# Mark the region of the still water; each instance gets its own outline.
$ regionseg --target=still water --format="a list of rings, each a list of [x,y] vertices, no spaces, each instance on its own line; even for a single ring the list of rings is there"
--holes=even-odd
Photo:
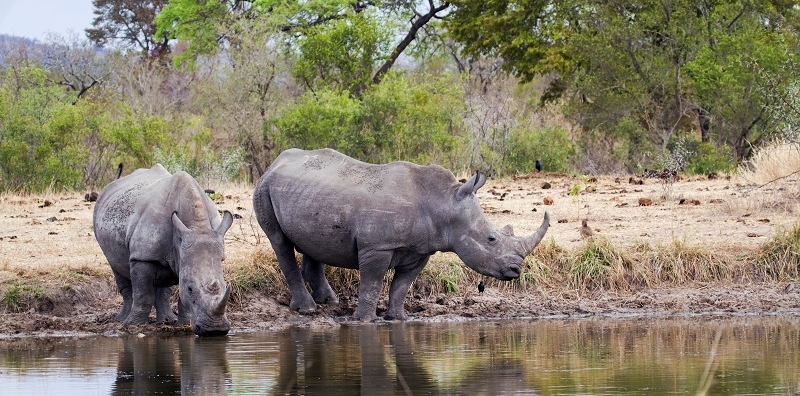
[[[614,319],[479,321],[452,323],[402,323],[347,325],[333,329],[293,328],[278,332],[240,333],[218,338],[181,337],[28,339],[0,340],[0,394],[82,395],[177,394],[191,395],[240,394],[367,395],[442,394],[469,395],[531,394],[536,395],[581,394],[693,394],[706,388],[709,394],[800,394],[800,317],[758,317],[674,319]]]

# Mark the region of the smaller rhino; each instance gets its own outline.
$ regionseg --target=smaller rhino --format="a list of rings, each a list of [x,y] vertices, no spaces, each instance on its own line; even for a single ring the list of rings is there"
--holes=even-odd
[[[116,318],[127,325],[146,323],[154,304],[157,312],[156,320],[192,324],[196,335],[224,335],[230,330],[230,323],[225,314],[225,309],[230,293],[230,286],[224,281],[221,263],[224,259],[223,237],[233,222],[232,214],[226,210],[220,220],[219,211],[194,178],[182,171],[172,175],[158,163],[150,169],[139,169],[127,176],[109,183],[100,193],[93,214],[95,236],[112,269],[118,289],[123,298],[123,306]],[[179,285],[178,317],[170,310],[169,299],[173,285]]]

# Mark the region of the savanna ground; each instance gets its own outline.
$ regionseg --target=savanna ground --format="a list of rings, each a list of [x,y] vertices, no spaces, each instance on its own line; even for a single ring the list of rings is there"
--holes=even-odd
[[[511,223],[517,235],[530,233],[538,227],[546,210],[552,221],[546,237],[526,263],[525,272],[519,281],[503,282],[487,279],[466,268],[453,253],[438,253],[412,287],[405,305],[413,320],[461,320],[465,318],[560,317],[595,315],[632,316],[648,315],[677,316],[710,314],[745,315],[800,315],[800,288],[798,272],[800,174],[782,178],[769,175],[743,174],[681,177],[673,182],[631,175],[588,177],[543,172],[510,178],[489,180],[477,195],[490,222],[499,227]],[[113,319],[121,304],[110,269],[95,240],[92,227],[93,203],[85,201],[83,192],[36,195],[0,195],[0,333],[4,336],[34,336],[188,331],[159,324],[125,327]],[[304,317],[288,309],[289,294],[268,241],[258,226],[251,207],[251,186],[215,186],[218,207],[239,215],[226,236],[225,278],[234,286],[228,313],[235,331],[282,328],[290,325],[333,326],[347,319],[356,307],[358,272],[328,268],[330,280],[341,301],[337,306],[321,306],[318,314]],[[581,238],[581,220],[586,218],[594,236]],[[481,279],[487,283],[486,293],[479,294],[475,286]],[[387,307],[385,290],[378,313]],[[785,170],[785,161],[774,167]]]

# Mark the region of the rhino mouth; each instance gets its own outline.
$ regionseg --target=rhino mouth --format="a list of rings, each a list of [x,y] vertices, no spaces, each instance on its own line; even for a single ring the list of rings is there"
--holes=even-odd
[[[194,333],[199,336],[222,336],[227,334],[230,329],[230,321],[224,316],[217,320],[207,320],[195,322],[193,329]]]
[[[484,265],[482,270],[477,268],[477,272],[504,281],[508,281],[516,279],[521,276],[523,265],[523,259],[516,256],[505,256],[500,258],[492,264]],[[485,269],[494,267],[496,269],[487,271]]]

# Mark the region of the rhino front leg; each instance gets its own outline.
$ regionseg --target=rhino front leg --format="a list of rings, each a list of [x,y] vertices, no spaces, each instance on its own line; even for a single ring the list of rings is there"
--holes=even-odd
[[[159,287],[155,289],[155,297],[156,319],[157,322],[167,322],[173,324],[177,322],[177,318],[170,305],[170,298],[172,294],[172,287]]]
[[[399,266],[395,268],[394,275],[390,286],[388,306],[388,310],[386,315],[386,319],[406,320],[407,318],[404,307],[404,303],[409,289],[411,285],[427,264],[430,256],[426,256],[415,263],[407,266]]]
[[[115,318],[118,321],[125,321],[130,314],[132,303],[132,287],[131,280],[114,270],[113,272],[116,284],[119,292],[122,296],[123,300],[123,305],[120,311]]]
[[[337,296],[329,284],[325,275],[325,268],[323,264],[307,255],[303,255],[302,266],[302,273],[303,277],[309,284],[312,290],[311,294],[315,302],[319,304],[337,304],[339,301]]]
[[[131,261],[130,269],[132,288],[132,302],[131,311],[124,323],[125,325],[134,324],[143,324],[147,322],[155,301],[155,290],[154,281],[156,278],[157,267],[152,263],[137,261]]]
[[[284,243],[280,248],[276,248],[276,255],[278,259],[280,267],[290,289],[291,294],[290,309],[297,311],[302,314],[313,314],[316,310],[316,305],[306,286],[303,276],[295,258],[293,246]]]
[[[376,310],[377,303],[382,289],[384,276],[388,271],[392,256],[392,252],[370,252],[366,253],[359,253],[359,269],[360,273],[358,302],[356,310],[354,314],[354,319],[361,321],[372,321],[377,319]]]

